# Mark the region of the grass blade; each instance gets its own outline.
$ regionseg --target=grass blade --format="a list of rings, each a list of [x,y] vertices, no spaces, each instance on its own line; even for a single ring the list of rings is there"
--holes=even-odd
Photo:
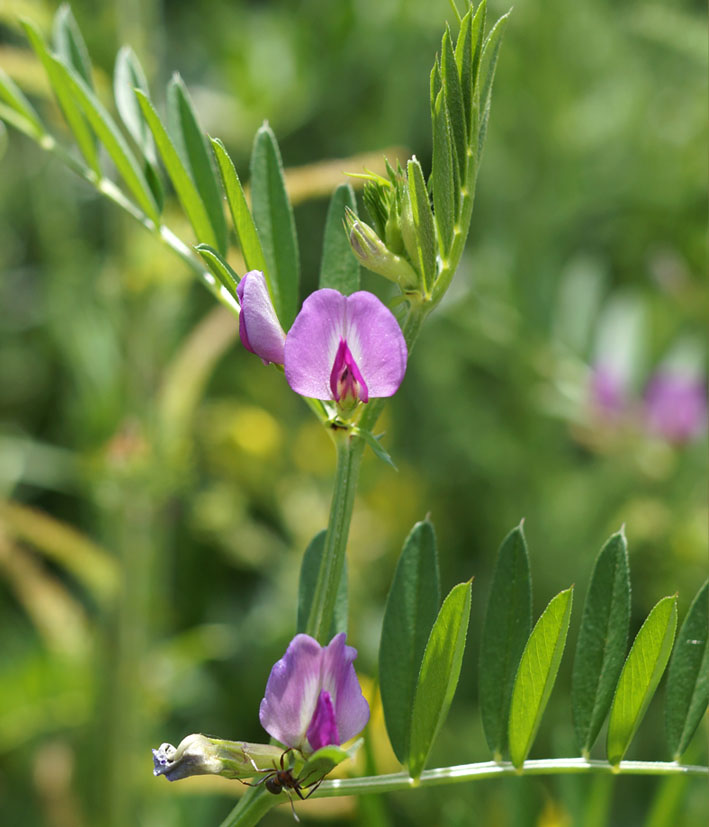
[[[637,635],[621,673],[610,714],[607,741],[607,755],[610,763],[616,765],[622,760],[662,676],[671,652],[677,621],[677,595],[663,598],[651,611]]]
[[[435,532],[430,522],[424,521],[416,524],[404,543],[387,601],[383,620],[379,656],[379,679],[382,702],[388,734],[395,753],[402,764],[408,759],[411,717],[417,682],[426,645],[438,611],[440,602],[440,586]]]
[[[451,705],[460,674],[470,614],[472,581],[454,587],[443,602],[426,645],[416,690],[412,712],[408,767],[411,777],[418,778],[423,770],[428,754]]]
[[[349,184],[340,184],[333,194],[328,210],[325,228],[319,282],[319,288],[333,288],[348,296],[358,290],[360,281],[360,266],[352,251],[344,224],[345,208],[349,207],[356,216],[356,201],[353,189]]]
[[[630,583],[626,540],[622,530],[610,538],[596,559],[586,600],[575,655],[572,682],[572,705],[576,741],[583,756],[587,757],[609,710],[626,653],[630,616]]]
[[[667,738],[673,759],[678,762],[685,751],[709,704],[709,579],[700,589],[691,605],[679,632],[673,655],[669,665],[666,693],[665,719]]]
[[[184,166],[188,170],[206,210],[212,227],[218,251],[224,256],[228,245],[226,221],[224,215],[221,189],[218,183],[206,145],[206,138],[199,126],[193,106],[187,90],[180,76],[175,74],[169,84],[167,94],[167,121],[170,135]]]
[[[293,213],[286,189],[280,152],[274,134],[266,122],[258,131],[255,137],[251,160],[251,179],[252,213],[259,235],[267,267],[265,272],[277,314],[284,328],[288,330],[294,319],[298,308],[299,276],[299,254]]]
[[[78,25],[70,7],[67,3],[63,3],[56,12],[53,22],[52,39],[56,54],[64,64],[72,67],[82,78],[89,88],[93,89],[92,68],[89,53]]]
[[[522,767],[534,740],[557,675],[564,649],[570,618],[573,599],[573,586],[557,594],[550,602],[538,620],[530,636],[521,659],[512,694],[509,721],[509,745],[511,761],[518,768]]]
[[[532,587],[528,554],[522,524],[511,531],[503,541],[498,552],[482,635],[479,665],[479,694],[484,732],[489,746],[496,760],[501,760],[507,752],[509,707],[518,666],[532,627]]]

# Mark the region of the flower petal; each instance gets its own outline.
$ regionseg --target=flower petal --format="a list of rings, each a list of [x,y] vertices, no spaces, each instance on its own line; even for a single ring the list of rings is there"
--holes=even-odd
[[[266,363],[284,364],[284,352],[285,334],[280,324],[271,300],[263,273],[254,269],[244,275],[237,286],[237,294],[241,309],[239,316],[239,334],[244,347],[257,355]]]
[[[369,397],[387,397],[393,395],[398,389],[405,374],[407,359],[407,347],[398,322],[389,309],[374,295],[365,291],[359,291],[347,297],[345,338],[351,353],[368,388]]]
[[[357,649],[345,645],[346,636],[343,632],[333,638],[324,651],[322,666],[322,689],[328,692],[334,703],[336,727],[342,743],[358,735],[369,720],[369,706],[363,695],[352,663],[357,656]]]
[[[330,386],[330,378],[339,343],[344,333],[346,297],[334,289],[324,288],[314,292],[305,301],[286,338],[285,349],[285,374],[290,387],[301,395],[324,400],[333,398]]]
[[[321,689],[321,669],[323,657],[323,649],[311,636],[299,634],[293,638],[284,656],[272,668],[260,707],[259,716],[261,724],[268,733],[286,746],[301,749],[305,743],[306,732],[312,720]]]
[[[307,731],[307,739],[313,751],[332,744],[337,745],[341,743],[335,718],[335,713],[332,700],[329,692],[324,690],[320,693],[313,717]]]

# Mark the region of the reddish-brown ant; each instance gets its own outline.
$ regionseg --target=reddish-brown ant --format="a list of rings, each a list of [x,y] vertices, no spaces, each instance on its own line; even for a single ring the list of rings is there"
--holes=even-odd
[[[298,779],[294,777],[291,767],[286,768],[284,761],[286,755],[291,752],[293,748],[289,748],[280,755],[280,768],[266,769],[259,769],[251,759],[251,763],[258,772],[265,774],[258,782],[252,783],[239,779],[243,784],[253,787],[259,787],[262,783],[271,794],[278,795],[284,791],[292,790],[303,801],[307,800],[319,787],[323,779],[312,785],[303,786]],[[293,799],[289,796],[292,812],[295,820],[300,821],[295,811]],[[302,790],[312,787],[307,794],[303,795]]]

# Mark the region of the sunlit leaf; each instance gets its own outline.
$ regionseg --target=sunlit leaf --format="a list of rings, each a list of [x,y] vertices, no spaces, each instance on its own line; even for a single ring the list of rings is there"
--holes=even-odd
[[[101,173],[95,139],[85,119],[86,112],[82,113],[83,107],[78,99],[71,81],[71,72],[76,76],[88,91],[92,94],[81,77],[51,54],[40,32],[31,21],[24,20],[22,24],[30,44],[42,63],[61,110],[82,154],[90,168],[101,178]]]
[[[521,658],[512,694],[509,717],[509,748],[511,761],[518,768],[522,767],[532,745],[554,685],[563,653],[571,615],[573,586],[556,595],[547,606],[533,629]]]
[[[57,11],[53,21],[52,37],[54,49],[58,57],[67,65],[71,66],[82,78],[89,88],[93,89],[92,67],[88,50],[75,18],[68,3],[63,3]]]
[[[411,718],[408,767],[411,777],[418,778],[421,774],[434,741],[446,717],[455,693],[462,663],[470,614],[472,582],[456,585],[446,598],[439,612],[426,645],[415,695]]]
[[[275,136],[268,124],[264,124],[256,133],[251,158],[251,185],[252,213],[258,232],[266,264],[266,275],[276,311],[282,326],[287,330],[291,325],[298,309],[299,285],[299,254],[293,213],[286,189],[280,152]]]
[[[620,676],[610,714],[607,741],[607,755],[610,764],[618,764],[623,758],[652,698],[669,659],[677,623],[677,595],[663,598],[652,610],[637,635]]]
[[[453,173],[452,141],[447,111],[443,97],[443,93],[439,92],[432,111],[433,135],[432,184],[434,211],[441,253],[445,256],[450,249],[453,239],[457,202],[460,194],[456,191]]]
[[[484,732],[489,746],[497,760],[501,760],[507,750],[509,708],[517,669],[532,627],[532,587],[528,554],[523,529],[521,525],[511,531],[503,541],[498,552],[482,635],[479,666],[479,693]]]
[[[379,678],[383,709],[388,733],[394,751],[402,764],[408,759],[411,716],[417,682],[426,645],[438,611],[440,602],[440,586],[435,532],[432,524],[426,520],[415,525],[404,543],[387,600],[383,621],[379,654]]]
[[[200,128],[189,94],[179,74],[175,74],[169,84],[167,92],[167,120],[170,137],[194,183],[207,213],[217,242],[215,246],[222,255],[227,251],[227,229],[224,215],[221,189],[216,178],[206,143],[206,137]]]
[[[611,537],[598,555],[594,567],[585,604],[575,655],[572,686],[572,706],[577,745],[586,757],[596,739],[610,707],[615,689],[625,658],[630,616],[630,583],[626,540],[622,531]]]
[[[430,290],[435,279],[437,244],[434,221],[428,193],[420,163],[414,156],[407,164],[409,194],[413,219],[416,230],[419,269],[423,277],[426,290]]]
[[[478,115],[478,141],[476,149],[478,159],[481,154],[484,144],[489,114],[492,86],[501,40],[509,18],[509,12],[497,21],[486,38],[482,50],[476,83],[475,98]]]
[[[211,143],[220,172],[224,189],[241,250],[248,270],[259,270],[265,274],[266,270],[266,265],[259,237],[251,213],[247,204],[243,189],[233,163],[224,146],[220,140],[212,138]]]
[[[709,579],[700,589],[694,600],[680,629],[669,666],[666,693],[665,718],[667,738],[673,759],[679,762],[709,705]]]
[[[327,213],[320,270],[319,288],[334,288],[345,295],[349,295],[359,289],[360,275],[360,266],[352,251],[344,224],[345,208],[348,207],[356,215],[356,201],[353,189],[349,184],[342,184],[334,191]]]
[[[5,101],[11,113],[5,114],[0,109],[0,117],[7,120],[15,126],[38,140],[42,138],[46,131],[37,113],[19,88],[9,76],[0,67],[0,100]]]
[[[190,174],[183,164],[177,151],[151,102],[141,90],[136,90],[135,93],[144,116],[154,137],[161,156],[181,204],[191,223],[199,241],[213,247],[217,246],[213,229],[203,202]]]
[[[208,245],[203,244],[199,244],[194,247],[206,264],[212,273],[231,295],[237,300],[237,287],[239,280],[238,276],[224,258],[213,248]]]

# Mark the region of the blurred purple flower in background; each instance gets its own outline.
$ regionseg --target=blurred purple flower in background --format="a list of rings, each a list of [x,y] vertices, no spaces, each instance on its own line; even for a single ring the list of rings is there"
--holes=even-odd
[[[649,430],[673,442],[685,442],[701,434],[707,428],[707,393],[705,383],[697,377],[681,372],[660,369],[651,378],[644,393],[646,422]]]
[[[295,635],[284,656],[272,668],[261,705],[259,715],[262,726],[273,737],[286,746],[309,752],[331,744],[339,745],[357,735],[365,726],[369,718],[369,706],[363,695],[352,663],[357,655],[356,649],[345,645],[345,633],[335,636],[327,646],[323,647],[313,638],[304,634]]]
[[[254,270],[246,273],[239,282],[236,290],[241,309],[239,316],[239,333],[243,346],[260,357],[267,366],[269,363],[284,364],[284,344],[286,336],[280,324],[272,303],[264,275],[261,271]]]
[[[621,414],[628,407],[629,399],[628,392],[623,379],[613,368],[603,364],[598,364],[593,370],[591,377],[591,386],[590,391],[592,403],[597,412],[606,417],[615,417]]]
[[[308,397],[345,403],[367,402],[370,398],[391,396],[396,392],[404,377],[407,359],[406,343],[395,317],[377,297],[363,290],[346,297],[334,289],[325,288],[314,292],[306,300],[286,338],[285,349],[285,372],[288,383],[295,392]]]

